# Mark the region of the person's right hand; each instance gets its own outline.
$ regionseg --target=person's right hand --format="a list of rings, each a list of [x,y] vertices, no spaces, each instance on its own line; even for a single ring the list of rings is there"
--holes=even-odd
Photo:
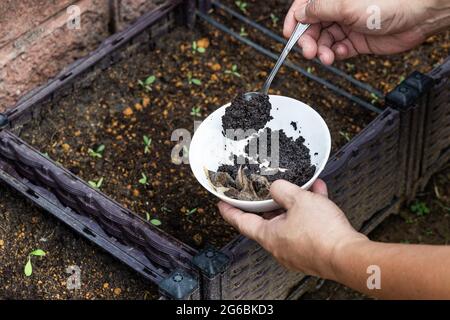
[[[387,0],[295,0],[286,17],[284,27],[284,36],[289,38],[298,22],[308,23],[312,25],[299,41],[305,58],[311,59],[317,56],[324,64],[330,65],[336,60],[341,60],[361,54],[392,54],[402,52],[411,49],[424,41],[431,34],[448,26],[450,21],[449,16],[450,0],[401,0],[397,1]],[[380,29],[371,29],[368,25],[369,18],[374,17],[373,6],[379,7]]]

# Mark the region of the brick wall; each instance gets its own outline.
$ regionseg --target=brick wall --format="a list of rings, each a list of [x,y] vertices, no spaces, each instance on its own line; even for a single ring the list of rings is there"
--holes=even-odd
[[[0,0],[0,112],[12,107],[19,97],[31,89],[46,82],[74,60],[85,55],[112,33],[124,28],[145,12],[164,2],[164,0],[18,0]]]

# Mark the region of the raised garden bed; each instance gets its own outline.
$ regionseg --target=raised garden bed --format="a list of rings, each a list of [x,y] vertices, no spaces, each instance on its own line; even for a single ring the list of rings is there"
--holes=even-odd
[[[166,5],[140,19],[135,25],[109,39],[95,52],[66,69],[57,79],[21,100],[16,108],[7,113],[10,130],[0,131],[0,177],[71,226],[159,285],[163,294],[170,298],[295,298],[315,284],[314,279],[286,271],[255,243],[237,235],[220,218],[215,207],[216,199],[206,193],[194,179],[188,165],[172,164],[172,132],[183,127],[193,133],[194,122],[232,99],[237,92],[261,87],[273,61],[265,56],[257,54],[250,46],[211,25],[210,16],[200,13],[195,28],[189,30],[173,21],[183,21],[192,26],[195,11],[194,2],[168,1]],[[448,115],[448,95],[442,94],[448,86],[448,63],[432,74],[439,85],[434,86],[431,78],[416,73],[388,95],[388,102],[401,112],[388,107],[378,115],[374,112],[383,108],[380,98],[373,98],[374,94],[348,87],[347,98],[340,98],[338,89],[329,91],[316,81],[305,79],[298,68],[283,68],[274,85],[274,93],[296,97],[315,107],[324,117],[332,131],[334,155],[323,176],[330,186],[333,199],[342,207],[355,227],[368,232],[389,214],[396,212],[402,200],[409,197],[428,172],[429,165],[448,157],[448,140],[441,140],[438,157],[422,154],[412,133],[430,141],[437,135],[427,123],[433,120],[428,116],[421,122],[419,115],[428,115],[429,100],[439,112]],[[219,13],[212,15],[213,21],[225,23],[227,16]],[[330,71],[314,71],[305,67],[308,74],[318,77]],[[348,99],[369,99],[363,106],[354,104]],[[156,78],[148,81],[148,88],[138,84],[153,74]],[[449,124],[440,120],[445,131]],[[206,51],[195,49],[194,42]],[[200,8],[205,8],[207,2],[200,2]]]

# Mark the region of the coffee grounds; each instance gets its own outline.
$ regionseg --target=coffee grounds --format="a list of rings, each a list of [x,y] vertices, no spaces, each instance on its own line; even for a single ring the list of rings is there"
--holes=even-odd
[[[270,114],[271,110],[271,106],[268,95],[259,94],[254,96],[250,101],[246,100],[244,95],[242,92],[233,100],[230,106],[226,108],[224,116],[222,118],[223,133],[226,137],[226,130],[231,129],[235,130],[240,129],[246,131],[250,129],[257,131],[265,127],[268,122],[273,119]]]
[[[311,162],[310,151],[308,147],[304,145],[305,139],[300,135],[296,140],[287,136],[284,130],[277,130],[279,138],[279,168],[286,169],[273,174],[264,176],[271,182],[280,179],[284,179],[297,185],[302,186],[311,179],[317,168]],[[245,149],[246,156],[249,157],[249,149],[251,144],[256,142],[258,146],[266,141],[259,141],[262,135],[267,135],[267,157],[263,157],[256,159],[259,164],[252,164],[248,163],[243,166],[249,174],[261,174],[260,164],[266,161],[269,161],[272,153],[271,139],[272,131],[270,128],[266,128],[262,133],[250,139]],[[232,178],[236,178],[239,165],[221,165],[218,170],[229,173]],[[258,149],[258,155],[261,154],[259,147]],[[258,141],[251,141],[256,139]]]
[[[283,179],[300,186],[306,184],[313,176],[316,170],[315,166],[311,164],[310,150],[305,144],[305,139],[301,136],[295,139],[288,137],[283,129],[274,131],[267,127],[263,131],[251,137],[245,148],[245,164],[238,164],[236,155],[232,156],[234,165],[222,164],[216,172],[208,171],[208,176],[213,186],[219,191],[232,198],[240,200],[255,201],[270,199],[270,184],[276,180]],[[239,94],[226,111],[222,119],[224,132],[228,129],[253,129],[257,131],[265,127],[272,118],[270,112],[272,107],[269,101],[269,97],[265,95],[258,95],[250,101],[246,101],[243,94]],[[279,157],[277,168],[272,162],[272,134],[278,135],[279,143]],[[269,164],[272,174],[262,174],[262,163]],[[257,146],[257,155],[249,155],[251,145]],[[267,150],[266,155],[262,155],[261,145],[267,144]],[[292,127],[297,130],[297,123],[291,122]]]

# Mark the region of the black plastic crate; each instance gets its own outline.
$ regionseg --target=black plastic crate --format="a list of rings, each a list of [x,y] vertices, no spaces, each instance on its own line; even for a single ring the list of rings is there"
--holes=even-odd
[[[46,85],[36,89],[21,99],[0,122],[0,178],[37,204],[147,278],[159,285],[163,296],[175,299],[293,299],[321,284],[317,279],[286,270],[255,242],[240,236],[221,249],[208,248],[200,252],[177,240],[126,209],[102,193],[95,190],[67,170],[42,155],[15,135],[23,124],[33,118],[45,116],[40,114],[41,106],[51,104],[57,108],[58,102],[79,86],[89,86],[100,72],[141,48],[151,49],[153,40],[168,32],[180,21],[188,27],[194,27],[197,1],[170,1],[145,15],[129,28],[109,38],[94,52],[72,64]],[[449,102],[449,60],[427,76],[415,73],[387,96],[388,107],[357,136],[331,158],[322,176],[329,186],[331,198],[348,213],[348,217],[355,228],[368,233],[389,215],[398,212],[401,203],[414,197],[417,188],[422,184],[449,159],[449,129],[450,125]],[[203,12],[210,7],[209,1],[200,1],[198,5]]]

